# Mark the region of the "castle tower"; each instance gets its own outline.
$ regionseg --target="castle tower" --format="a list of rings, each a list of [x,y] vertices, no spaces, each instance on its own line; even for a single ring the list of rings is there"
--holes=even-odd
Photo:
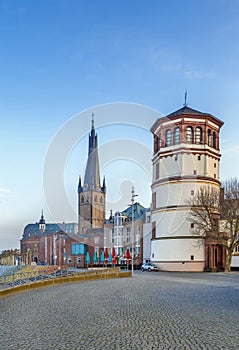
[[[154,138],[153,172],[152,191],[152,227],[151,258],[162,270],[175,271],[203,271],[205,264],[205,248],[203,238],[193,236],[192,224],[188,219],[190,210],[189,201],[200,188],[205,186],[220,189],[219,168],[220,163],[219,140],[219,133],[223,122],[209,114],[200,112],[188,107],[185,100],[184,107],[165,117],[159,118],[151,128]]]
[[[99,161],[98,152],[97,135],[95,131],[94,124],[94,114],[92,114],[91,131],[89,137],[89,147],[87,163],[83,186],[82,187],[81,181],[81,177],[79,178],[78,193],[78,225],[79,233],[85,233],[87,229],[102,228],[104,227],[105,215],[105,199],[106,189],[105,180],[104,178],[103,183],[102,187],[100,184]]]

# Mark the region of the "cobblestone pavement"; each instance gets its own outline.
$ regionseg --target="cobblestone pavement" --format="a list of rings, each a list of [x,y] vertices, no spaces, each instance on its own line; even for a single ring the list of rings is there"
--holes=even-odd
[[[134,272],[133,278],[90,281],[79,283],[61,285],[29,291],[0,299],[0,349],[34,349],[38,350],[59,349],[80,349],[87,350],[94,349],[125,350],[134,349],[184,349],[239,349],[239,273],[226,274],[186,273],[144,272]]]

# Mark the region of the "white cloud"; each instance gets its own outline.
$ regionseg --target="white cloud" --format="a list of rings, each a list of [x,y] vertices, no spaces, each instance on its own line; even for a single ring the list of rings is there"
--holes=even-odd
[[[195,79],[200,79],[211,78],[215,77],[215,73],[211,72],[207,72],[198,70],[186,70],[188,71],[184,71],[184,74],[186,78]]]
[[[10,193],[12,191],[10,189],[4,188],[0,188],[0,194]]]

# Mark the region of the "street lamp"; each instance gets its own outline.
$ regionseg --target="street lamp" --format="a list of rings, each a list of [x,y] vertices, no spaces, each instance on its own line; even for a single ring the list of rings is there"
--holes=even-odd
[[[132,274],[133,276],[134,264],[134,198],[138,196],[136,193],[135,195],[134,186],[132,186],[131,195],[132,214],[132,257],[131,261],[132,265]]]

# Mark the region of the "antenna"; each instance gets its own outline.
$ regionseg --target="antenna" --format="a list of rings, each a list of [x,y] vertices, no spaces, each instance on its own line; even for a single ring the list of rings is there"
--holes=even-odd
[[[185,91],[184,104],[183,106],[186,107],[188,105],[187,100],[187,88]]]

